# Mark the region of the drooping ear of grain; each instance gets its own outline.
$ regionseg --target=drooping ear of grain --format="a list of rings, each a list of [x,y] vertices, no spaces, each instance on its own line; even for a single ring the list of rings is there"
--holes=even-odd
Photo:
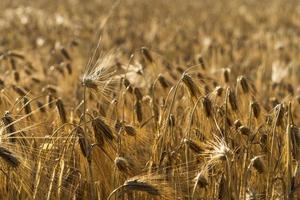
[[[11,152],[7,149],[3,147],[0,147],[0,157],[10,166],[14,168],[18,167],[20,164],[20,162],[18,158]]]
[[[188,89],[190,93],[191,96],[193,97],[197,97],[197,95],[199,92],[199,90],[197,86],[193,80],[188,74],[184,74],[182,78],[182,80],[185,85]]]
[[[190,149],[195,153],[198,154],[200,154],[204,152],[204,149],[201,147],[195,142],[191,140],[186,138],[185,140],[184,138],[184,142],[189,148]]]
[[[103,144],[103,140],[104,138],[110,141],[112,141],[114,138],[113,133],[110,127],[102,120],[98,118],[94,118],[92,122],[92,126],[94,131],[94,134],[96,139],[99,144]]]
[[[157,196],[160,195],[159,190],[154,186],[149,183],[143,181],[137,180],[128,180],[130,181],[126,181],[124,185],[127,190],[130,191],[139,191],[146,192],[151,195]]]
[[[124,125],[124,131],[125,131],[127,135],[132,136],[136,136],[136,131],[134,127],[129,125]]]

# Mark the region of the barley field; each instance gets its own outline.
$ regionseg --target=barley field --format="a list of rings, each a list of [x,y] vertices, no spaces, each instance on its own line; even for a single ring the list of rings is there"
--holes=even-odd
[[[300,0],[125,0],[63,0],[0,0],[0,199],[7,200],[216,200],[296,200],[300,198]]]

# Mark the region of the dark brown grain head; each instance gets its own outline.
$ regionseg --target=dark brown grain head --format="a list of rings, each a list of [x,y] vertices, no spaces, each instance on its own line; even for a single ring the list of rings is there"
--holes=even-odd
[[[234,92],[230,90],[229,89],[228,97],[229,103],[231,107],[231,108],[233,111],[237,111],[238,107],[237,99],[236,96],[235,92]]]
[[[57,99],[56,103],[56,107],[60,117],[61,121],[63,124],[67,122],[67,115],[66,113],[64,104],[62,100],[61,99]]]
[[[194,153],[199,154],[200,154],[204,152],[204,149],[201,147],[195,142],[190,139],[186,139],[188,138],[184,139],[184,142]]]
[[[29,115],[32,111],[29,98],[25,96],[24,98],[23,96],[23,102],[24,106],[25,114]]]
[[[143,95],[140,89],[136,87],[134,89],[134,93],[137,100],[141,101],[143,97]]]
[[[0,147],[0,157],[10,166],[14,168],[18,167],[20,164],[20,160],[11,152],[7,149],[3,147]]]
[[[161,86],[166,89],[167,88],[171,85],[170,84],[168,80],[161,74],[158,76],[158,80]]]
[[[13,71],[13,74],[15,82],[17,82],[17,84],[20,80],[20,75],[18,71]]]
[[[205,68],[206,70],[206,66],[202,55],[200,53],[197,57],[197,60],[200,65],[204,71]]]
[[[185,85],[188,89],[190,93],[191,96],[193,97],[197,97],[197,95],[199,92],[199,90],[197,86],[191,77],[192,76],[187,75],[189,74],[185,74],[182,76],[182,80]]]
[[[36,104],[39,109],[41,113],[45,113],[46,111],[46,110],[42,102],[40,101],[36,101]]]
[[[220,86],[217,86],[215,89],[215,93],[216,91],[217,96],[221,96],[223,94],[224,88]]]
[[[68,51],[63,47],[60,49],[61,54],[63,55],[65,59],[70,60],[71,60],[71,57]]]
[[[84,132],[83,127],[82,129],[80,126],[76,127],[76,131],[77,137],[80,139],[78,140],[81,151],[84,157],[88,157],[89,155],[89,148],[90,150],[89,145],[87,139],[86,140]]]
[[[261,109],[259,105],[256,101],[252,101],[254,102],[251,102],[251,108],[255,118],[259,118],[261,111]]]
[[[242,127],[241,125],[238,129],[240,133],[247,136],[251,134],[251,130],[247,127],[242,125]]]
[[[154,61],[152,56],[148,48],[146,47],[142,47],[141,50],[141,52],[144,57],[148,62],[153,63]]]
[[[224,70],[223,68],[223,74],[224,82],[227,83],[229,82],[230,76],[230,69],[229,68],[225,68]]]
[[[142,180],[138,180],[134,179],[135,180],[129,180],[124,183],[124,185],[127,191],[139,191],[146,192],[151,195],[157,196],[160,195],[159,190],[153,185],[152,184]]]
[[[15,137],[14,139],[13,136],[13,135],[16,131],[16,129],[14,125],[14,120],[11,115],[9,111],[6,111],[2,119],[2,121],[5,126],[7,134],[9,134],[9,136],[8,137],[10,142],[15,143],[16,141]]]
[[[207,97],[204,97],[202,103],[205,115],[207,116],[205,117],[209,117],[207,118],[211,117],[211,116],[213,112],[213,108],[211,100]]]
[[[136,100],[134,106],[134,111],[136,115],[137,120],[140,124],[141,123],[143,119],[142,106],[141,102],[138,100]]]
[[[15,92],[20,96],[22,97],[27,95],[28,92],[24,89],[18,86],[13,85],[12,87]]]
[[[265,172],[265,166],[261,158],[262,157],[256,156],[255,157],[251,159],[252,165],[254,168],[255,169],[261,174]]]
[[[94,118],[92,122],[92,125],[94,132],[95,137],[99,143],[99,144],[103,143],[103,138],[108,139],[106,140],[112,141],[114,138],[113,133],[110,127],[104,121],[99,118]]]
[[[129,125],[124,125],[124,130],[127,135],[132,136],[136,136],[136,130],[133,126]]]
[[[243,76],[239,76],[241,77],[238,77],[237,81],[239,85],[244,93],[248,93],[249,91],[249,85],[247,79]]]

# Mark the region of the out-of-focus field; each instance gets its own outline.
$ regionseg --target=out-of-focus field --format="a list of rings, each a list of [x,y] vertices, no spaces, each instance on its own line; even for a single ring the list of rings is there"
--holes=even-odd
[[[283,199],[299,199],[300,145],[300,2],[296,0],[234,0],[230,1],[196,0],[122,0],[118,1],[102,0],[86,1],[74,0],[58,1],[36,0],[29,1],[15,0],[1,0],[0,8],[0,199],[75,199],[116,199],[125,200],[180,199],[185,200],[218,199],[230,200]]]

